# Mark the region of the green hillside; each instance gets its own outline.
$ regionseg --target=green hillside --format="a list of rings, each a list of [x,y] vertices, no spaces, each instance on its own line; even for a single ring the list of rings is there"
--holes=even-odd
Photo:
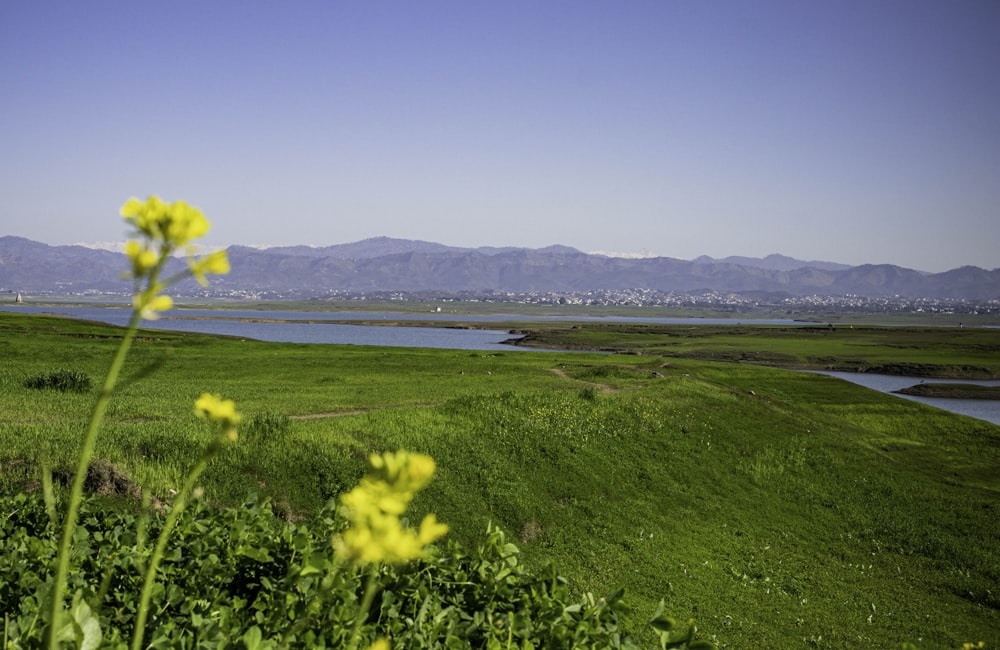
[[[128,508],[132,482],[165,502],[209,439],[190,407],[204,390],[233,399],[246,417],[239,440],[213,461],[202,479],[210,506],[240,505],[251,492],[272,499],[279,517],[300,522],[360,479],[369,453],[402,448],[431,455],[438,464],[436,479],[414,504],[414,520],[431,511],[452,528],[448,538],[474,549],[491,523],[505,531],[531,569],[552,561],[574,591],[609,595],[623,587],[632,609],[628,627],[650,648],[656,642],[643,628],[662,598],[673,617],[695,618],[703,634],[722,647],[884,647],[959,648],[966,641],[1000,642],[1000,427],[822,376],[717,359],[765,362],[762,352],[795,358],[777,365],[802,366],[825,356],[872,365],[892,363],[997,369],[996,336],[950,351],[918,328],[893,330],[892,341],[859,338],[830,353],[831,334],[783,331],[780,344],[740,344],[753,338],[705,328],[657,340],[613,327],[578,326],[572,333],[594,349],[611,347],[643,354],[572,352],[485,352],[268,343],[149,330],[140,334],[124,369],[125,381],[110,405],[96,450],[117,480],[108,483]],[[121,330],[99,324],[3,313],[0,324],[0,492],[37,491],[39,462],[51,463],[58,482],[69,474],[95,394],[30,388],[30,379],[64,369],[100,380],[117,345]],[[683,339],[689,348],[669,349]]]

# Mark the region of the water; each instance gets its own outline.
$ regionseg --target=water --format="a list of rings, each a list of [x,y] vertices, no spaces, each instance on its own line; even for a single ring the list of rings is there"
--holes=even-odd
[[[371,320],[383,319],[402,320],[401,315],[378,313],[292,312],[253,310],[193,310],[175,310],[155,321],[143,321],[142,328],[226,335],[273,342],[337,344],[435,348],[469,350],[521,350],[515,346],[505,345],[503,341],[518,337],[505,330],[476,330],[441,327],[373,326],[315,322],[334,319]],[[132,312],[130,308],[61,306],[55,307],[22,306],[0,308],[6,311],[20,311],[30,313],[55,315],[102,322],[123,326],[128,324]],[[265,319],[278,322],[264,322],[238,319]]]
[[[532,321],[553,321],[566,320],[589,321],[642,322],[668,324],[728,324],[791,325],[797,322],[789,319],[763,319],[736,321],[727,319],[558,316],[527,316],[512,314],[457,315],[437,312],[422,313],[347,312],[238,309],[173,309],[156,321],[143,321],[143,328],[227,335],[274,342],[342,344],[476,350],[523,350],[501,342],[519,337],[504,330],[476,330],[451,328],[447,325],[455,320],[487,322],[507,320]],[[101,307],[81,305],[38,306],[22,305],[0,306],[0,310],[64,316],[125,326],[131,315],[131,309],[126,307]],[[397,321],[413,320],[440,321],[442,327],[372,326],[316,322],[332,320]],[[280,322],[259,322],[263,320]]]
[[[916,401],[949,411],[988,421],[1000,426],[1000,400],[958,399],[932,398],[908,395],[895,394],[894,391],[921,383],[957,383],[996,386],[1000,385],[1000,380],[936,379],[864,373],[825,371],[816,371],[822,374],[835,377],[885,393],[893,393],[896,397]]]
[[[477,330],[449,328],[448,323],[460,317],[448,313],[404,314],[377,312],[318,312],[254,310],[176,309],[157,321],[144,321],[144,328],[226,335],[275,342],[342,344],[492,351],[501,350],[512,351],[525,349],[501,343],[517,337],[504,330]],[[580,317],[525,316],[512,315],[461,315],[463,321],[498,321],[506,318],[527,321],[579,320],[681,324],[760,324],[781,325],[802,324],[791,320],[734,320],[700,318]],[[49,314],[126,325],[131,315],[131,308],[72,306],[45,307],[28,305],[0,306],[1,310]],[[902,397],[991,422],[1000,425],[1000,401],[948,399],[898,395]],[[926,381],[950,381],[863,373],[823,372],[886,393]],[[315,322],[334,320],[441,320],[442,327],[370,326]],[[961,382],[1000,386],[1000,381],[957,380]],[[265,319],[278,322],[263,322],[238,319]]]

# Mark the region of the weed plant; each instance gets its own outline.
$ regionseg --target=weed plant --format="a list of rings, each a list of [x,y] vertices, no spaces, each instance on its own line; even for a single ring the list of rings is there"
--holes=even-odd
[[[271,412],[263,412],[250,415],[242,425],[240,431],[241,438],[251,445],[260,446],[279,444],[288,438],[291,428],[291,422],[287,415]]]
[[[27,388],[39,390],[49,389],[64,392],[87,393],[93,389],[93,381],[87,374],[76,370],[60,369],[58,370],[34,375],[25,380],[24,384]]]

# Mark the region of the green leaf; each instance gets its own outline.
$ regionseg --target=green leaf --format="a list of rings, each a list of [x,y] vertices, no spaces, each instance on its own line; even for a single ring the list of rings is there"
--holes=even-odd
[[[663,616],[658,616],[650,621],[650,625],[659,632],[671,632],[676,626],[676,621],[671,618]]]
[[[266,563],[274,561],[267,548],[261,547],[241,547],[237,552],[237,554],[247,557],[261,563]]]
[[[689,650],[717,650],[715,645],[709,641],[703,640],[693,641],[689,646]]]
[[[82,599],[82,592],[77,592],[74,599],[70,620],[64,625],[59,634],[61,640],[75,640],[80,650],[93,650],[98,647],[103,636],[98,619],[93,613],[86,601]]]
[[[255,625],[247,630],[247,632],[243,635],[242,639],[248,650],[258,650],[261,646],[263,637],[260,628]]]
[[[298,574],[303,577],[323,573],[327,567],[327,559],[320,553],[314,553],[308,560],[306,564],[302,568]]]

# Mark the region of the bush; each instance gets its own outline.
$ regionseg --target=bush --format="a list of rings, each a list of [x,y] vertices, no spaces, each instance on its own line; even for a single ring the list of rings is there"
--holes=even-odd
[[[29,377],[24,383],[25,387],[32,389],[50,389],[65,392],[85,393],[91,391],[93,384],[92,379],[86,374],[80,371],[64,369],[58,370]]]
[[[250,500],[237,508],[214,509],[199,501],[180,516],[169,554],[160,569],[162,589],[155,590],[152,604],[158,616],[148,630],[152,645],[178,647],[195,643],[236,644],[262,638],[265,643],[342,648],[348,641],[357,611],[356,600],[371,575],[368,569],[337,566],[331,553],[330,536],[344,528],[334,502],[308,522],[286,523],[273,516],[270,502]],[[380,588],[359,633],[366,644],[389,636],[397,646],[416,648],[461,647],[511,647],[575,648],[580,647],[637,648],[620,621],[626,609],[621,591],[607,598],[573,597],[566,582],[550,564],[533,573],[524,568],[517,549],[492,525],[476,550],[469,552],[452,542],[438,556],[400,566],[379,563],[375,569]],[[115,646],[128,637],[135,620],[135,593],[152,549],[141,541],[142,533],[155,537],[164,521],[156,514],[135,515],[88,496],[81,505],[81,526],[88,552],[76,557],[73,586],[87,596],[90,617],[99,623],[104,645]],[[51,560],[56,551],[55,529],[38,494],[0,497],[0,511],[8,513],[0,522],[0,612],[5,618],[9,638],[17,639],[26,647],[40,644],[43,631],[37,620]],[[659,616],[652,622],[658,630],[673,628],[673,622]],[[711,647],[681,642],[676,647]]]
[[[242,421],[240,429],[240,439],[255,444],[265,444],[280,441],[286,438],[290,430],[290,421],[287,415],[270,412],[255,413]]]

